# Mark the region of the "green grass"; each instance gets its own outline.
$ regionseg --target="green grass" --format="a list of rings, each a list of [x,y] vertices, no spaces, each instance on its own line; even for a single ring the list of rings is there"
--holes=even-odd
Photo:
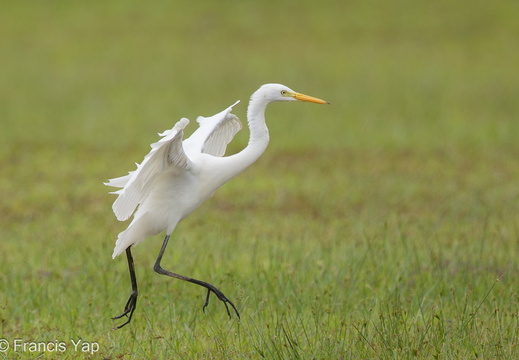
[[[104,1],[3,2],[0,14],[0,194],[0,337],[12,346],[0,359],[48,358],[163,359],[357,359],[362,358],[517,359],[519,328],[519,219],[519,69],[519,5],[514,1],[447,1],[396,1],[303,3],[290,1],[234,2],[164,2]],[[333,105],[273,104],[266,113],[272,139],[268,150],[256,164],[226,186],[176,229],[163,261],[163,267],[216,284],[237,306],[243,319],[228,319],[223,305],[214,298],[203,313],[204,289],[157,275],[151,270],[163,238],[151,238],[133,250],[141,294],[132,324],[118,331],[111,330],[131,291],[125,258],[110,259],[116,235],[126,227],[111,212],[112,197],[101,181],[124,174],[140,161],[158,132],[171,127],[181,116],[212,115],[241,98],[234,112],[244,120],[247,97],[264,82],[280,82],[302,92],[328,100]],[[12,350],[16,340],[28,343],[66,343],[66,352]],[[79,340],[100,348],[95,354],[76,352],[72,343]],[[234,152],[245,146],[248,134],[244,130],[229,148]]]

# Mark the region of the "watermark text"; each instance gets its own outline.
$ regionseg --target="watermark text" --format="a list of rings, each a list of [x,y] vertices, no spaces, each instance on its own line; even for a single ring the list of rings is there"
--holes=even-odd
[[[82,339],[71,339],[64,341],[61,340],[39,341],[19,339],[14,339],[10,341],[6,339],[0,339],[0,352],[7,352],[10,348],[13,352],[36,353],[62,353],[70,351],[70,352],[85,353],[93,354],[99,351],[100,347],[98,342],[90,341],[86,341]]]

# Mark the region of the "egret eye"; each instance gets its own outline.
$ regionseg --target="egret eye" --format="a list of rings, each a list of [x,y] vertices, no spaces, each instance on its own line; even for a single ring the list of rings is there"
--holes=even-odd
[[[289,95],[288,91],[284,90],[281,90],[281,95],[284,96],[288,96]]]

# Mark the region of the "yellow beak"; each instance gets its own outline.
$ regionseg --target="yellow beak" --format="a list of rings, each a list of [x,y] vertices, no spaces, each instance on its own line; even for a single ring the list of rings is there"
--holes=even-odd
[[[294,93],[293,97],[297,100],[306,102],[310,102],[320,104],[330,104],[329,102],[310,96],[298,93]]]

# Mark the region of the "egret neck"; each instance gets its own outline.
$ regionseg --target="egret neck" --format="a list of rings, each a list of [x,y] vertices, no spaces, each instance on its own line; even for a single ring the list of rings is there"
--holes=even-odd
[[[267,148],[269,141],[269,133],[265,119],[265,111],[268,104],[273,101],[263,96],[261,88],[251,96],[247,112],[247,120],[250,133],[248,144],[243,150],[236,154],[222,159],[223,161],[234,164],[232,165],[224,167],[230,171],[227,175],[229,179],[233,178],[255,162],[263,153]]]

